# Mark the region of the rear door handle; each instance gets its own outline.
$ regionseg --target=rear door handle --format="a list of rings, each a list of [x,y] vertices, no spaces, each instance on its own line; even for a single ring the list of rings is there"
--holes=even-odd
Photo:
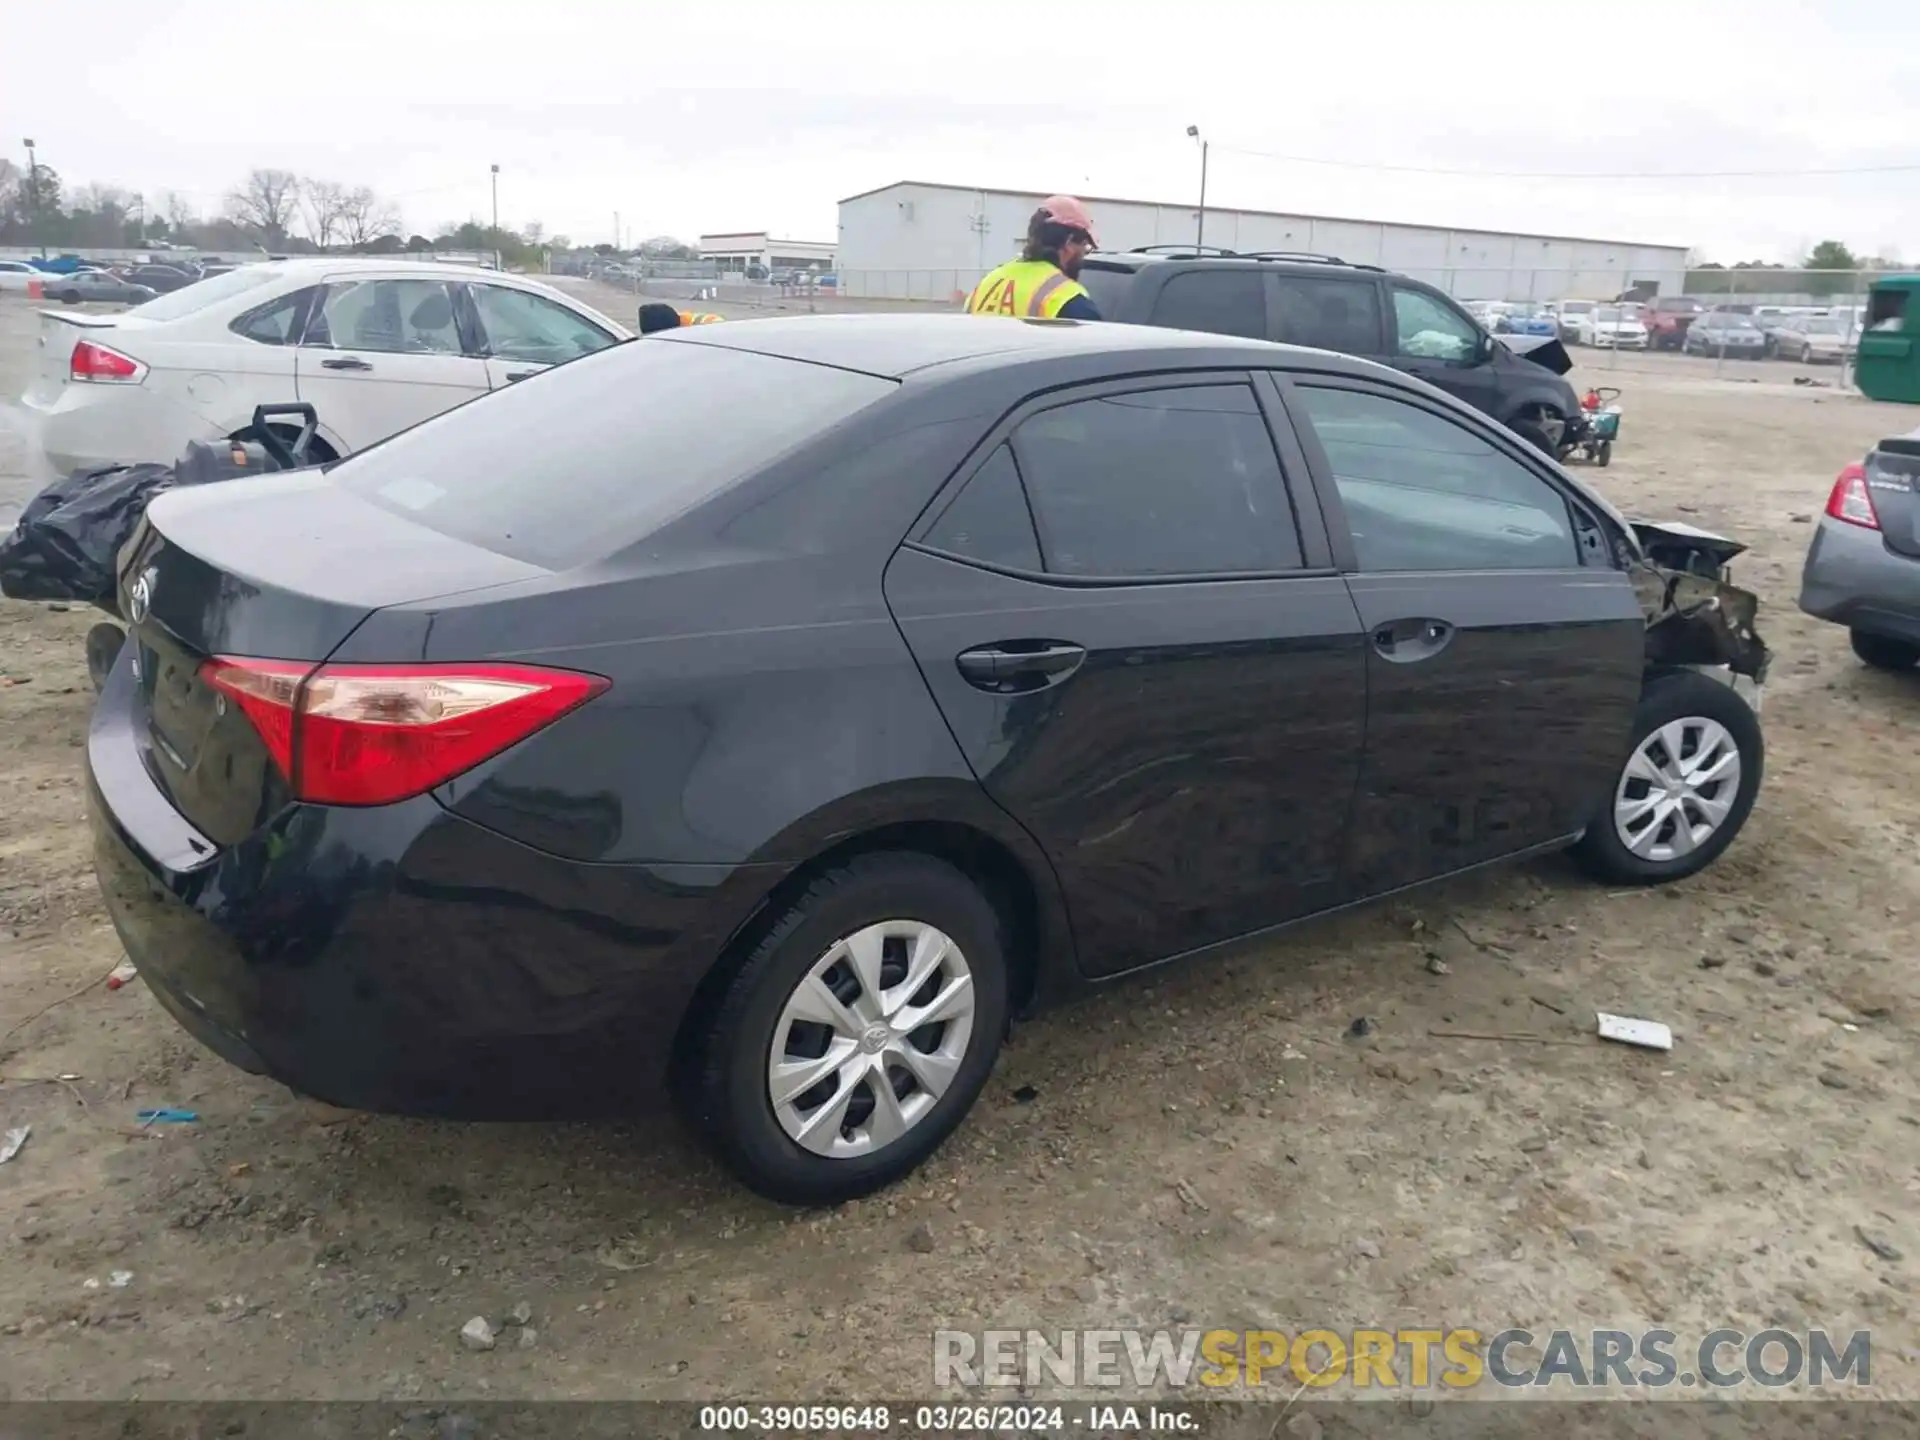
[[[969,684],[991,693],[1016,694],[1044,688],[1070,676],[1086,659],[1086,648],[1066,642],[1046,641],[1014,641],[972,648],[955,657],[957,668]]]
[[[1426,617],[1415,617],[1388,622],[1375,628],[1370,637],[1374,649],[1382,658],[1395,663],[1412,663],[1431,658],[1440,653],[1448,646],[1455,632],[1454,627],[1447,621]]]
[[[330,370],[353,371],[371,371],[374,367],[369,363],[354,357],[342,357],[323,360],[321,366]]]

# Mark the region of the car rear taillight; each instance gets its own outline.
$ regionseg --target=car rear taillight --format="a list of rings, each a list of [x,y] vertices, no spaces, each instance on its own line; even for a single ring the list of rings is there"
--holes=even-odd
[[[104,345],[88,340],[80,340],[75,345],[70,358],[70,379],[74,381],[104,383],[136,383],[145,377],[146,365]]]
[[[609,687],[607,679],[577,672],[514,664],[324,665],[216,656],[201,665],[201,680],[236,702],[258,732],[297,799],[319,804],[362,806],[389,804],[421,794],[520,742]]]
[[[1848,465],[1840,472],[1830,494],[1825,513],[1835,520],[1878,531],[1880,526],[1869,492],[1864,464],[1856,462]]]

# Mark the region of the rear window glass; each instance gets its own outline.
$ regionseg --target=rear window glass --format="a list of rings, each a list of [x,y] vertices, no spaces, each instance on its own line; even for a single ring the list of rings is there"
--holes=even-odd
[[[330,476],[363,499],[444,534],[550,569],[566,569],[612,554],[896,389],[895,382],[861,373],[700,344],[649,339],[626,342],[514,384],[410,429],[332,467]]]
[[[284,270],[270,263],[246,266],[195,282],[131,308],[143,317],[158,320],[171,320],[193,313],[211,304],[231,298],[285,276]]]
[[[1087,291],[1104,318],[1110,320],[1118,318],[1128,290],[1133,282],[1133,272],[1099,267],[1085,263],[1076,278]]]

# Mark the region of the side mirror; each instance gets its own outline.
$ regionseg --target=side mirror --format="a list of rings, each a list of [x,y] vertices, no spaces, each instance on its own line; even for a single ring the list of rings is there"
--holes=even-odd
[[[1481,364],[1489,363],[1495,358],[1499,342],[1494,335],[1483,331],[1480,335],[1473,357],[1474,361]]]

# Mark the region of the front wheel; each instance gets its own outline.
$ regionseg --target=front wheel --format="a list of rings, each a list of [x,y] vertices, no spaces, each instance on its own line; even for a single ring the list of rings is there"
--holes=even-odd
[[[1866,664],[1874,668],[1898,672],[1910,671],[1920,660],[1920,645],[1890,637],[1852,628],[1850,632],[1850,641],[1855,654]]]
[[[1603,882],[1622,885],[1654,885],[1679,880],[1704,870],[1730,845],[1744,825],[1758,793],[1764,765],[1764,742],[1756,713],[1730,685],[1688,669],[1657,677],[1646,683],[1636,714],[1628,753],[1601,808],[1574,849],[1576,860]]]
[[[770,1200],[797,1205],[832,1205],[875,1191],[910,1172],[932,1153],[963,1118],[983,1087],[998,1054],[1008,1016],[1008,964],[1001,918],[979,888],[954,868],[930,856],[896,853],[862,856],[817,878],[745,957],[709,1023],[694,1040],[690,1082],[681,1095],[687,1123],[744,1183]]]
[[[1598,467],[1604,468],[1610,464],[1612,442],[1603,440],[1595,447],[1595,462]]]
[[[1509,427],[1512,432],[1546,455],[1557,458],[1560,453],[1559,443],[1539,417],[1528,416],[1511,421]],[[1564,434],[1564,422],[1556,427]]]

